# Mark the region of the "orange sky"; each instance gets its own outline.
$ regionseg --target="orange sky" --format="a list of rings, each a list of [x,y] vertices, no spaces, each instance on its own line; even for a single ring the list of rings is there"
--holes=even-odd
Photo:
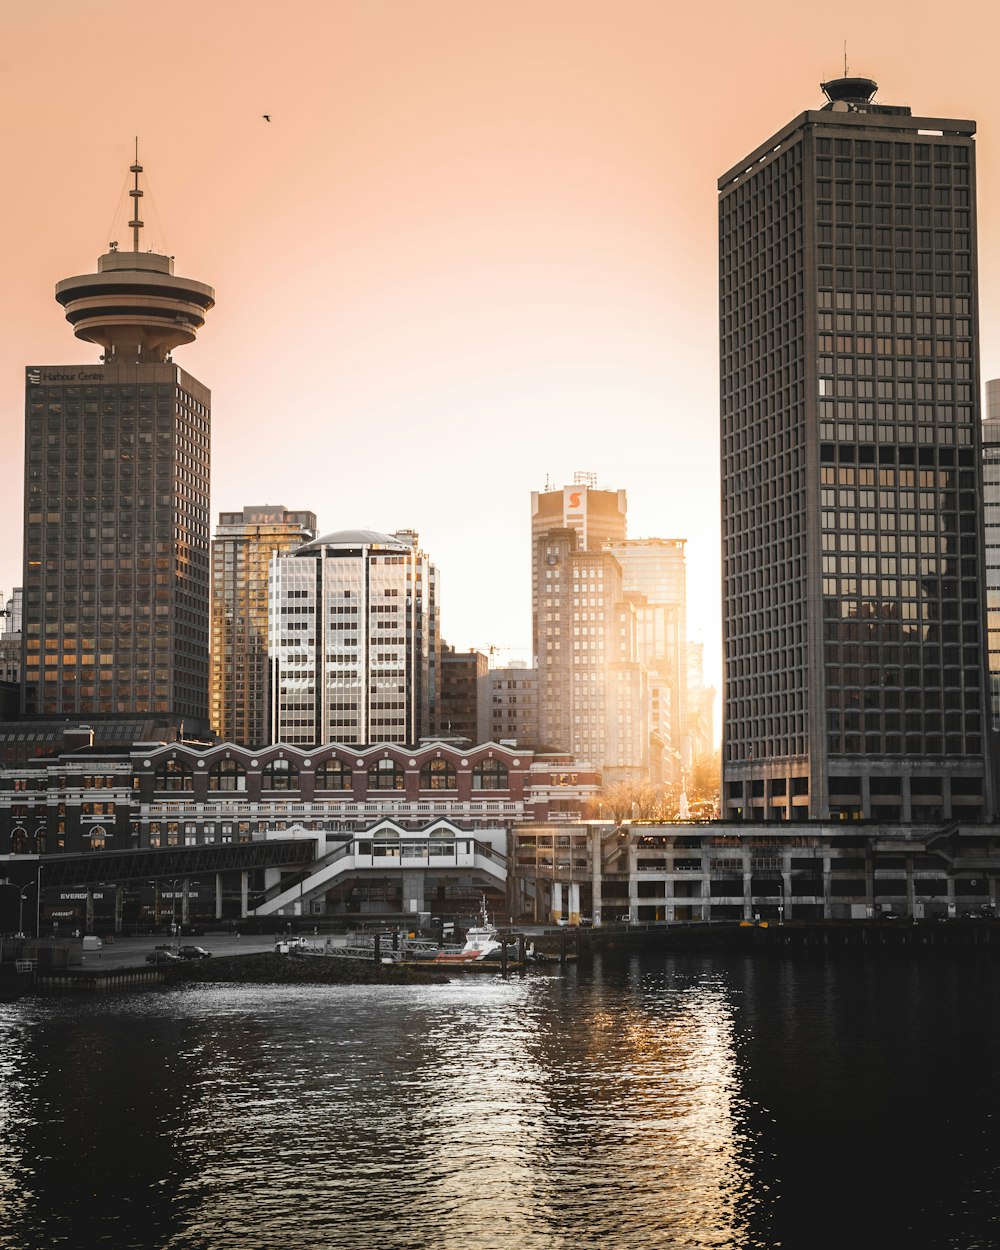
[[[0,589],[20,583],[24,364],[93,362],[97,351],[74,340],[51,293],[59,278],[91,270],[111,238],[128,239],[116,214],[136,134],[148,176],[146,245],[175,255],[177,272],[215,285],[218,300],[199,341],[174,358],[213,390],[213,514],[261,502],[314,510],[322,530],[413,527],[442,572],[443,635],[460,647],[517,644],[529,639],[529,491],[591,469],[604,487],[628,489],[631,535],[688,538],[689,633],[705,643],[709,679],[720,683],[716,177],[801,110],[821,104],[818,82],[842,72],[845,37],[852,71],[877,78],[880,101],[978,121],[983,377],[1000,376],[1000,103],[993,66],[1000,26],[993,4],[966,5],[945,20],[940,5],[900,0],[881,5],[711,4],[681,8],[647,1],[306,0],[158,5],[52,0],[3,8],[0,59],[7,192],[3,202],[6,329],[0,374],[2,459],[8,470],[0,516],[10,537],[0,552]]]

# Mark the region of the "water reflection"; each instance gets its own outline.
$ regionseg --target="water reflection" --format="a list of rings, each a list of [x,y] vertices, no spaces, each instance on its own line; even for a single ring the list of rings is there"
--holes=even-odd
[[[389,1250],[559,1250],[563,1247],[809,1247],[877,1244],[975,1249],[996,1244],[1000,1019],[993,967],[930,962],[686,959],[652,956],[600,959],[553,977],[463,979],[421,988],[200,986],[120,998],[30,999],[0,1006],[0,1248],[114,1246],[118,1250],[288,1250],[289,1246]]]
[[[604,974],[599,966],[563,977],[464,979],[445,986],[414,989],[199,987],[112,1000],[28,1000],[6,1008],[0,1051],[3,1245],[60,1244],[113,1242],[117,1247],[286,1247],[291,1239],[308,1244],[461,1247],[615,1244],[656,1234],[660,1244],[733,1245],[743,1236],[751,1184],[746,1164],[732,995],[720,980]]]

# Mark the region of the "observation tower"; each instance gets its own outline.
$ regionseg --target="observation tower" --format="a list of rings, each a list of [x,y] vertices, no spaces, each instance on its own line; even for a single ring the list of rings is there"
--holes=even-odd
[[[211,286],[173,275],[173,257],[141,250],[141,167],[137,151],[132,173],[131,251],[112,243],[94,272],[59,281],[55,293],[77,338],[102,348],[100,364],[30,364],[25,371],[24,629],[21,712],[27,718],[86,718],[87,723],[120,720],[122,741],[173,732],[197,735],[208,731],[210,422],[210,389],[173,362],[172,349],[194,341],[215,298]],[[102,742],[114,727],[104,725]]]
[[[120,250],[116,242],[98,260],[98,272],[66,278],[56,285],[55,294],[77,338],[102,346],[106,363],[158,363],[166,361],[172,349],[194,341],[207,313],[214,305],[214,291],[209,285],[174,275],[173,257],[140,250],[140,232],[145,224],[139,215],[143,192],[139,185],[143,168],[137,156],[130,168],[134,181],[129,193],[133,203],[132,218],[128,223],[132,233],[132,250]]]

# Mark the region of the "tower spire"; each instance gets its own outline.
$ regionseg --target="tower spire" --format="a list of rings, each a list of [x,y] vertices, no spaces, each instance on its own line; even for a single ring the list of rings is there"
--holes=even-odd
[[[138,155],[138,139],[136,135],[135,144],[135,160],[130,169],[134,176],[134,187],[128,192],[133,201],[133,209],[132,220],[128,223],[133,233],[133,252],[139,252],[139,231],[145,223],[139,218],[139,201],[143,195],[143,191],[139,188],[139,175],[143,172],[143,168],[139,162]]]

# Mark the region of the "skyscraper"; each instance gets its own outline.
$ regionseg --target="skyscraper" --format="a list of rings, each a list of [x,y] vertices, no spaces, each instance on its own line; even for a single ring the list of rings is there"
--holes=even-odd
[[[272,741],[311,746],[334,741],[359,745],[384,742],[414,744],[436,726],[440,651],[437,599],[437,570],[419,546],[417,535],[410,530],[388,535],[366,530],[351,530],[321,536],[290,554],[273,556],[270,577],[270,638]]]
[[[94,365],[34,365],[26,370],[26,448],[24,526],[24,639],[21,711],[30,717],[154,715],[163,723],[198,732],[208,728],[209,501],[210,399],[208,388],[172,363],[171,351],[193,341],[215,299],[211,287],[173,275],[173,258],[140,250],[140,164],[134,163],[132,250],[119,250],[116,242],[99,260],[97,273],[66,278],[55,290],[76,336],[104,349]]]
[[[564,751],[600,769],[605,783],[645,779],[648,773],[649,731],[647,671],[637,660],[636,611],[623,595],[621,567],[610,550],[580,550],[576,528],[559,528],[540,533],[535,544],[535,562],[539,568],[537,689],[538,693],[538,736],[543,749]]]
[[[626,537],[627,496],[624,490],[605,490],[597,487],[595,473],[575,472],[573,485],[531,494],[532,621],[532,654],[538,657],[540,641],[538,606],[544,580],[540,569],[538,538],[549,530],[566,528],[576,532],[578,550],[600,551],[606,543]]]
[[[213,731],[224,740],[251,747],[269,742],[270,720],[268,646],[268,580],[272,555],[289,553],[316,537],[316,517],[312,512],[286,510],[283,506],[245,506],[242,511],[221,513],[212,545],[211,654],[211,718]]]
[[[985,557],[985,573],[987,604],[987,637],[989,680],[990,717],[993,730],[1000,732],[1000,379],[993,379],[986,382],[986,413],[982,423]]]
[[[614,541],[608,547],[621,565],[623,593],[633,604],[636,616],[637,657],[651,675],[651,729],[663,742],[668,754],[664,776],[670,780],[680,780],[680,771],[691,767],[693,749],[687,723],[687,687],[688,681],[685,540],[651,538]]]
[[[907,820],[987,817],[992,808],[987,757],[979,456],[974,122],[912,116],[909,108],[875,104],[876,82],[847,77],[823,85],[827,104],[799,115],[719,179],[724,647],[723,815],[747,818],[866,817]]]

